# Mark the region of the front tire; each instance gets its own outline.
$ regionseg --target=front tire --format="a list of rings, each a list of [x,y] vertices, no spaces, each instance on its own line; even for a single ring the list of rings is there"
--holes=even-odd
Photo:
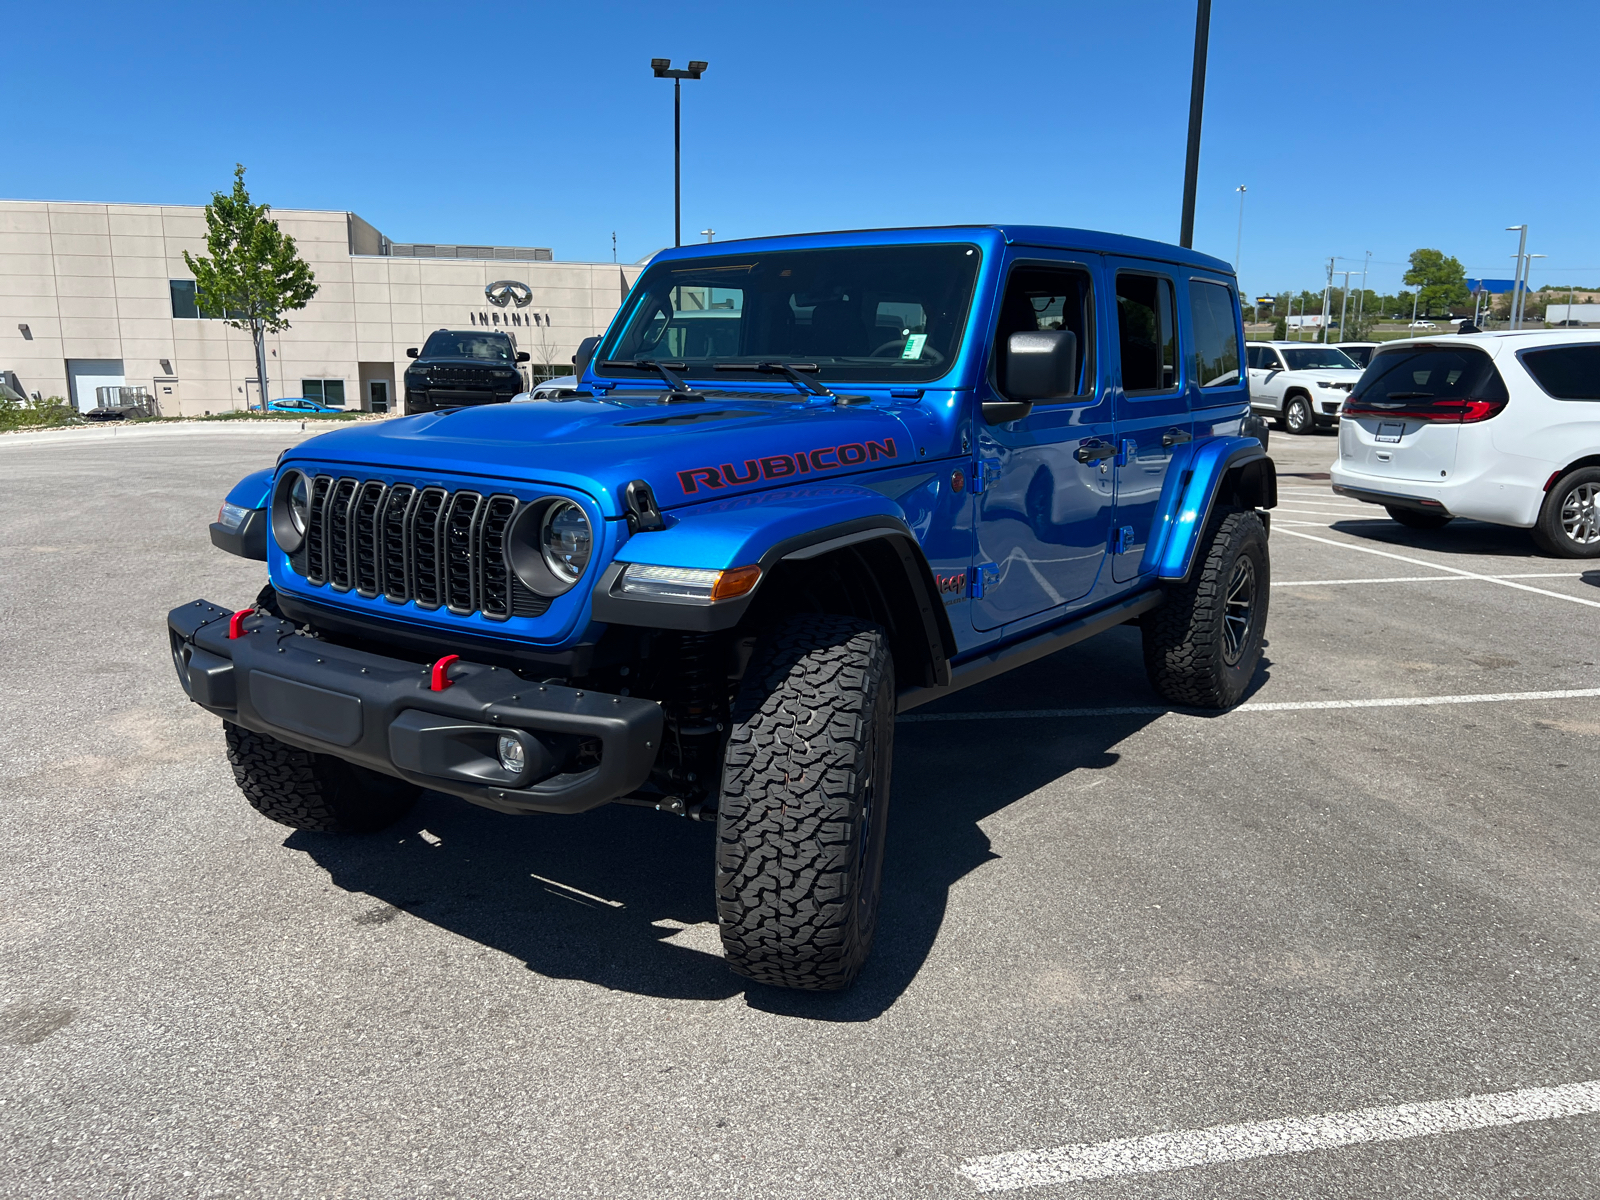
[[[1283,419],[1286,430],[1291,434],[1299,436],[1311,434],[1314,430],[1315,420],[1309,401],[1302,396],[1294,396],[1286,399]]]
[[[817,991],[843,990],[855,980],[871,949],[879,908],[892,757],[896,697],[893,664],[885,632],[878,626],[849,616],[807,615],[788,619],[761,640],[747,670],[735,705],[718,809],[717,908],[725,955],[733,972],[767,985]]]
[[[1600,468],[1588,467],[1573,471],[1559,479],[1549,490],[1532,531],[1536,544],[1547,553],[1564,558],[1600,558]]]
[[[291,828],[328,833],[355,833],[376,831],[400,819],[412,807],[422,790],[401,780],[344,762],[340,759],[299,749],[272,737],[225,722],[227,754],[236,782],[247,800],[261,815]]]
[[[1266,529],[1255,511],[1236,511],[1213,523],[1210,537],[1188,579],[1170,589],[1160,606],[1145,615],[1142,624],[1144,657],[1149,682],[1166,701],[1189,708],[1226,709],[1238,703],[1252,679],[1260,659],[1270,593],[1270,567]]]
[[[1449,515],[1429,513],[1407,508],[1386,506],[1386,511],[1393,520],[1411,529],[1427,531],[1441,529],[1455,518]]]

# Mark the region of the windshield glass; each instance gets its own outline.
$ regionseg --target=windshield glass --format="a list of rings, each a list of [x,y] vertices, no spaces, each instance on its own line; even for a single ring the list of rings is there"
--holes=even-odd
[[[1280,348],[1286,360],[1289,370],[1326,369],[1332,368],[1357,369],[1357,365],[1342,351],[1332,347],[1323,347],[1310,348]]]
[[[684,363],[686,376],[709,378],[716,364],[771,361],[816,364],[822,379],[911,383],[934,379],[946,372],[958,350],[981,256],[976,247],[958,244],[836,248],[733,255],[651,265],[634,290],[631,309],[613,328],[596,359],[601,374],[635,374],[604,363],[645,359]],[[739,376],[719,375],[725,385]]]
[[[509,339],[503,335],[478,334],[467,332],[439,330],[429,336],[424,346],[421,357],[428,358],[464,358],[499,363],[512,362],[512,349]]]
[[[1375,356],[1353,393],[1353,398],[1371,402],[1433,398],[1468,398],[1505,399],[1504,385],[1488,355],[1476,349],[1426,346],[1400,351],[1389,351]]]

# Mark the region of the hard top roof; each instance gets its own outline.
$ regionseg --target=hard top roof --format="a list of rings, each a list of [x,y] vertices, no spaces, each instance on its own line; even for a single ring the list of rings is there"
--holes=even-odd
[[[757,249],[769,251],[799,249],[809,246],[889,245],[903,242],[928,243],[947,241],[952,234],[976,235],[979,241],[995,240],[1009,244],[1146,258],[1193,267],[1229,276],[1235,274],[1232,265],[1220,259],[1171,244],[1125,235],[1072,228],[1006,224],[909,227],[828,231],[731,240],[662,250],[652,261],[698,258],[729,252]]]

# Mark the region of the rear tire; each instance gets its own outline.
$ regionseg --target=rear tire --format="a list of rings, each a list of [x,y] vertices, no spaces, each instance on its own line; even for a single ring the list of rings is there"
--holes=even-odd
[[[1300,396],[1293,396],[1286,399],[1283,420],[1285,429],[1292,435],[1308,435],[1314,432],[1315,421],[1309,400]]]
[[[717,908],[725,955],[733,972],[767,985],[817,991],[843,990],[855,980],[871,949],[880,901],[896,700],[893,663],[885,632],[878,626],[849,616],[807,615],[788,619],[761,640],[747,670],[734,709],[718,809]]]
[[[1224,710],[1238,703],[1252,679],[1260,659],[1270,595],[1270,564],[1265,526],[1255,511],[1234,511],[1214,520],[1199,559],[1187,580],[1171,588],[1160,606],[1145,615],[1141,623],[1145,664],[1150,683],[1167,702],[1188,707]]]
[[[413,806],[422,789],[401,780],[344,762],[340,759],[299,749],[269,736],[225,722],[227,754],[236,782],[249,803],[263,816],[291,828],[330,833],[355,833],[376,831],[400,819]]]
[[[1550,488],[1531,533],[1537,545],[1549,554],[1565,558],[1600,558],[1600,468],[1586,467],[1571,472],[1561,478]]]
[[[1386,511],[1393,520],[1411,529],[1427,531],[1441,529],[1453,520],[1454,516],[1429,513],[1407,508],[1386,506]]]

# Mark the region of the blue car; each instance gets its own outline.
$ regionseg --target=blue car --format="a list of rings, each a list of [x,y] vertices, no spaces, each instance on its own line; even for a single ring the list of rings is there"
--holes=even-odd
[[[302,397],[298,398],[284,398],[270,401],[267,406],[268,411],[305,414],[320,413],[341,413],[346,411],[343,407],[331,406],[309,398]]]
[[[605,333],[580,347],[575,394],[550,403],[464,407],[336,430],[300,443],[232,489],[210,534],[218,547],[265,562],[267,584],[251,605],[191,600],[168,615],[174,664],[188,696],[222,719],[236,780],[260,813],[299,830],[368,831],[397,820],[426,788],[507,813],[574,813],[617,802],[717,823],[715,887],[723,946],[733,971],[771,985],[818,990],[848,987],[865,963],[878,920],[896,716],[1123,624],[1138,625],[1151,687],[1172,705],[1224,710],[1245,695],[1258,668],[1269,602],[1268,525],[1277,490],[1263,422],[1250,413],[1236,280],[1228,263],[1172,245],[1072,229],[985,226],[792,236],[667,250],[650,262]]]

